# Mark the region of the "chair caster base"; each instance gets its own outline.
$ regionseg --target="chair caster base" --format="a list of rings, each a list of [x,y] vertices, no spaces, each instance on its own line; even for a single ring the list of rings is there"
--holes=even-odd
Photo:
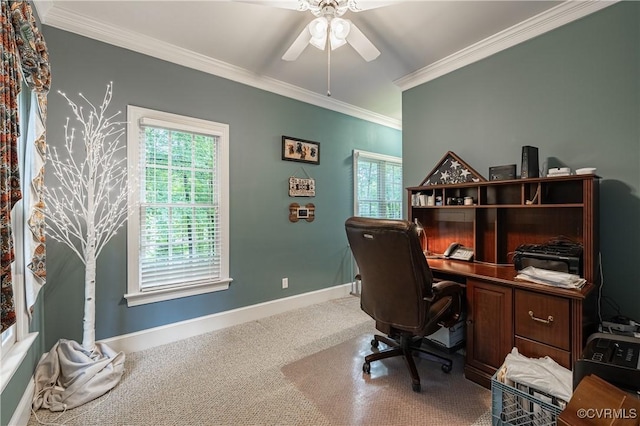
[[[363,365],[362,369],[364,373],[369,374],[370,374],[371,368],[371,366],[369,362],[365,362]]]
[[[450,373],[452,369],[452,366],[447,364],[443,364],[441,367],[442,371],[446,373]]]

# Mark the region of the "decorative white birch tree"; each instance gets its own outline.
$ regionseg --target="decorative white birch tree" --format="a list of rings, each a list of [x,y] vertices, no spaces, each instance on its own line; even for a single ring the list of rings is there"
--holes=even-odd
[[[54,146],[47,154],[47,169],[52,170],[61,185],[56,188],[45,185],[48,223],[47,234],[70,247],[85,265],[85,286],[82,348],[93,352],[95,345],[95,294],[96,260],[104,247],[123,225],[127,218],[127,189],[126,146],[120,141],[125,131],[124,122],[114,121],[121,111],[109,116],[107,110],[112,98],[113,83],[109,83],[102,104],[97,108],[81,94],[78,95],[88,104],[88,109],[76,104],[63,93],[59,92],[67,101],[81,127],[81,133],[84,144],[84,157],[74,158],[75,128],[69,129],[69,117],[64,125],[66,154],[60,156]]]

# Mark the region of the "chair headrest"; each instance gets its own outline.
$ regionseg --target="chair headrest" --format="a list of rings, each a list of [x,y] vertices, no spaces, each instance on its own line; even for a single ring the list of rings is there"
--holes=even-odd
[[[346,220],[345,225],[346,227],[362,229],[391,229],[399,231],[408,231],[415,227],[415,224],[406,220],[385,219],[358,217],[353,216]]]

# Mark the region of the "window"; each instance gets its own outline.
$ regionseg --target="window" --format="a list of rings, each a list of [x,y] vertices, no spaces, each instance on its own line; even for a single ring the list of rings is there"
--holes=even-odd
[[[34,124],[33,114],[37,104],[36,96],[27,86],[23,84],[18,100],[21,135],[18,141],[18,150],[23,198],[14,205],[12,212],[12,225],[15,259],[12,265],[12,279],[16,318],[16,323],[1,333],[0,358],[0,392],[2,392],[24,359],[28,351],[38,334],[37,332],[29,333],[29,317],[26,309],[25,294],[25,272],[30,273],[26,267],[26,259],[30,259],[29,247],[25,240],[30,232],[27,225],[27,218],[28,212],[25,208],[28,204],[30,192],[27,190],[33,176],[34,171],[27,167],[33,160],[33,146],[28,146],[27,141],[28,132]]]
[[[354,170],[354,214],[358,216],[378,218],[400,219],[402,215],[402,158],[389,156],[364,151],[354,150],[353,154]]]
[[[129,307],[133,306],[227,289],[231,280],[229,276],[229,242],[228,159],[229,130],[228,125],[136,107],[128,106],[128,156],[130,180],[129,209],[135,209],[128,222],[128,292],[125,296]]]
[[[24,199],[20,199],[13,207],[11,214],[11,221],[12,235],[14,247],[14,261],[11,266],[11,272],[13,292],[13,299],[16,316],[16,322],[1,334],[0,358],[6,356],[17,340],[17,329],[20,327],[22,320],[20,313],[22,310],[18,303],[21,298],[21,291],[23,287],[23,276],[21,273],[24,268],[25,262],[23,251],[25,244],[24,238],[26,234],[24,226]],[[18,142],[18,158],[21,177],[20,183],[23,195],[25,194],[24,187],[25,178],[24,174],[26,138],[26,124],[28,121],[28,93],[31,91],[23,85],[18,96],[18,103],[19,125],[21,132]]]

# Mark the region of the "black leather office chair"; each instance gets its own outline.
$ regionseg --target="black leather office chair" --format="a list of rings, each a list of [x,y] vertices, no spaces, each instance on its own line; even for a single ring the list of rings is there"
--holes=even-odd
[[[370,345],[377,349],[379,341],[385,343],[389,348],[366,355],[362,370],[369,375],[371,362],[395,356],[403,356],[411,375],[413,391],[421,391],[420,380],[413,357],[414,353],[424,358],[440,362],[444,372],[451,372],[452,361],[421,348],[422,338],[435,332],[442,326],[451,327],[460,318],[463,288],[457,283],[449,281],[433,282],[432,275],[420,245],[415,225],[407,221],[353,217],[346,220],[345,227],[350,246],[359,270],[359,277],[361,281],[361,308],[376,321],[376,328],[387,336],[375,335]]]

